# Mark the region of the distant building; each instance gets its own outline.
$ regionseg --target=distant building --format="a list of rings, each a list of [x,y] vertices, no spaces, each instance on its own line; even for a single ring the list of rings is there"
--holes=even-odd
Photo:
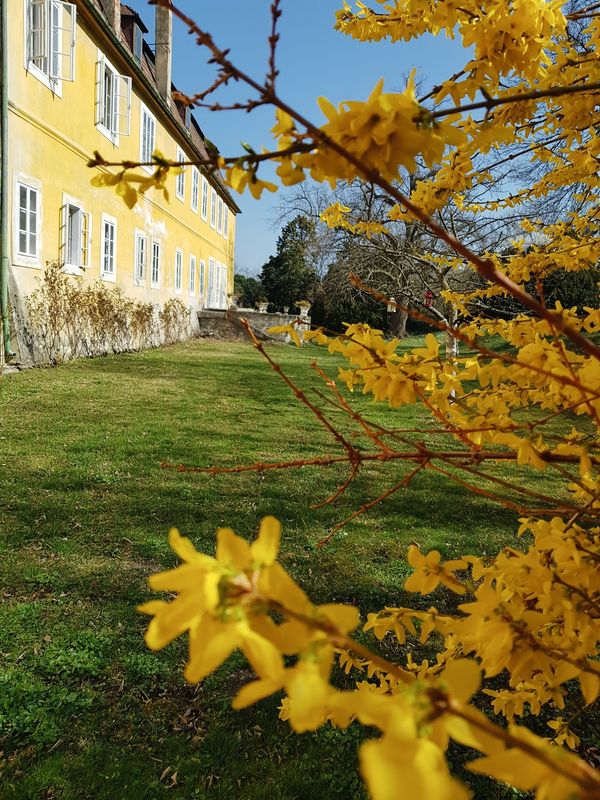
[[[148,31],[138,14],[118,0],[78,0],[74,4],[52,0],[1,0],[8,5],[8,72],[8,149],[2,153],[8,195],[3,214],[7,216],[8,289],[13,310],[35,289],[36,281],[49,262],[59,262],[63,271],[86,283],[98,280],[120,287],[127,296],[160,306],[173,297],[194,309],[227,307],[227,295],[232,293],[236,215],[239,210],[219,176],[189,165],[180,176],[168,176],[169,202],[152,188],[131,211],[113,189],[91,187],[92,171],[85,164],[96,149],[110,161],[149,161],[154,149],[175,160],[207,159],[207,143],[199,126],[187,107],[173,99],[171,76],[171,15],[167,10],[156,7],[156,42],[154,52],[143,38]],[[13,337],[19,340],[18,313],[13,316]]]

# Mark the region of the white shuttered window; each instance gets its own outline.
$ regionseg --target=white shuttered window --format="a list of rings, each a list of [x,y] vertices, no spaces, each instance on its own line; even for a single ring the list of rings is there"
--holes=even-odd
[[[114,141],[121,135],[129,136],[130,132],[131,102],[131,78],[119,74],[103,55],[99,53],[99,57],[96,67],[96,126],[109,138]]]
[[[142,105],[141,112],[141,129],[140,134],[141,138],[140,145],[140,161],[144,163],[148,163],[152,161],[152,155],[155,149],[156,123],[155,119],[145,106]],[[155,168],[151,165],[143,168],[149,173],[153,172]]]
[[[192,177],[191,200],[191,207],[193,212],[197,213],[199,205],[199,189],[200,173],[196,167],[192,167]]]
[[[183,253],[180,249],[176,250],[175,269],[175,293],[180,294],[182,290],[183,276]]]
[[[38,254],[39,220],[39,193],[37,189],[18,182],[17,186],[18,208],[17,251],[20,255],[36,258]]]
[[[58,0],[27,0],[26,33],[26,53],[27,67],[36,70],[42,78],[46,78],[50,83],[52,89],[58,80],[74,81],[74,70],[76,18],[76,5]]]

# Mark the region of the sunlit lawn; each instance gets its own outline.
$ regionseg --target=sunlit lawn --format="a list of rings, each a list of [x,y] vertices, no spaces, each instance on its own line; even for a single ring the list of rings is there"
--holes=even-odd
[[[373,513],[350,524],[324,550],[314,546],[335,523],[394,482],[410,467],[399,465],[384,479],[382,467],[365,470],[336,505],[312,511],[310,505],[328,496],[345,477],[344,468],[304,469],[210,478],[161,468],[161,462],[209,465],[306,458],[340,449],[249,345],[193,342],[158,351],[76,362],[50,370],[33,370],[0,379],[0,590],[0,798],[120,799],[165,798],[362,798],[355,767],[360,731],[339,732],[327,727],[315,734],[294,735],[277,717],[277,698],[238,713],[230,709],[230,697],[251,675],[237,656],[199,687],[186,686],[181,676],[186,644],[180,642],[155,656],[146,649],[142,637],[145,621],[134,608],[151,595],[144,584],[149,573],[176,563],[166,543],[167,528],[175,524],[202,549],[213,551],[215,528],[226,524],[251,537],[263,515],[273,513],[285,523],[281,560],[317,602],[340,601],[356,603],[364,611],[408,602],[401,585],[408,572],[404,558],[409,543],[440,548],[446,557],[468,552],[491,553],[514,538],[515,516],[431,473],[422,474]],[[319,383],[309,365],[314,356],[334,375],[337,365],[320,350],[274,347],[275,358],[306,388]],[[390,413],[359,396],[357,405],[391,427],[420,425],[425,419],[413,407]],[[551,478],[534,474],[531,478],[552,488]]]

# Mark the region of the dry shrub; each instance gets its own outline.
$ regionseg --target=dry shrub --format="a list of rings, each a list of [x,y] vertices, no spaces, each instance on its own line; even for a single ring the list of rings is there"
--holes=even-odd
[[[144,349],[182,340],[191,334],[190,311],[181,301],[173,299],[166,302],[162,309],[156,304],[143,302],[127,297],[119,287],[109,287],[99,280],[87,286],[62,271],[60,264],[54,262],[49,264],[38,282],[38,286],[26,299],[27,318],[26,341],[35,362],[55,364],[70,358],[95,356]]]

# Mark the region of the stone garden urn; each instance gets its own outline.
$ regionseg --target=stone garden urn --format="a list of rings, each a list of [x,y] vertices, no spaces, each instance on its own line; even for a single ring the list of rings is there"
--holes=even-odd
[[[308,316],[308,313],[311,307],[311,302],[304,300],[296,301],[296,305],[300,308],[300,317],[304,318]]]

